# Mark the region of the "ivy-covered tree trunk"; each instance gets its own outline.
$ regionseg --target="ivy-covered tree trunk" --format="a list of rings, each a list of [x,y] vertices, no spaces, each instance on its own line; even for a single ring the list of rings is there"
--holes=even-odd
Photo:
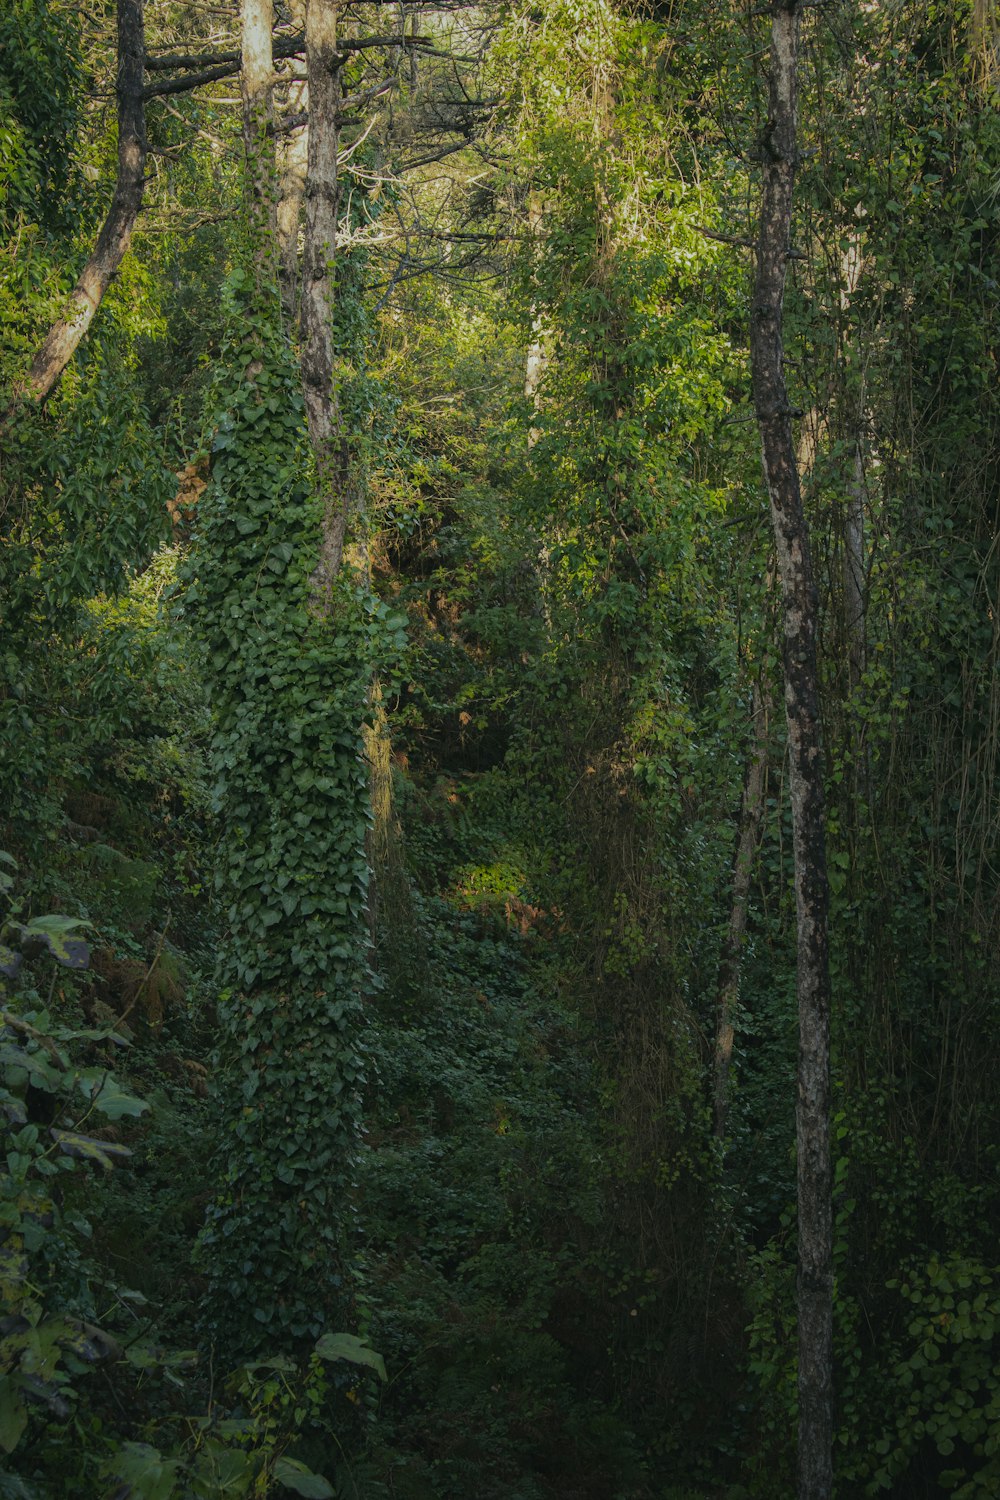
[[[797,1115],[798,1276],[798,1494],[801,1500],[825,1500],[832,1492],[832,1225],[830,1148],[828,879],[826,870],[823,779],[817,657],[817,601],[783,365],[783,299],[787,263],[791,249],[791,224],[797,156],[797,69],[802,0],[775,0],[772,16],[768,119],[761,143],[763,185],[757,243],[757,271],[751,313],[751,352],[753,397],[760,433],[782,595],[784,684],[789,747],[797,921],[797,981],[799,1032]]]
[[[326,547],[326,491],[314,485],[302,382],[280,318],[271,121],[270,0],[245,0],[243,11],[243,87],[251,266],[238,274],[230,376],[216,421],[210,484],[200,503],[192,598],[207,659],[217,717],[212,749],[215,807],[220,821],[216,882],[225,913],[225,940],[220,959],[224,1107],[229,1131],[221,1192],[209,1213],[200,1248],[218,1309],[214,1322],[231,1360],[263,1348],[285,1349],[347,1321],[351,1190],[361,1114],[363,1005],[366,985],[369,803],[363,758],[372,619],[350,582],[329,574],[318,609],[315,581]],[[327,307],[313,335],[333,348]]]
[[[53,324],[35,356],[17,394],[41,403],[49,396],[89,328],[105,294],[128,249],[142,203],[147,150],[143,90],[145,43],[143,0],[118,0],[117,15],[118,50],[116,83],[118,135],[117,178],[112,202],[92,253],[70,295],[65,314]]]
[[[254,329],[231,350],[232,375],[216,428],[210,485],[201,498],[191,600],[204,646],[216,715],[211,758],[219,834],[215,874],[226,936],[220,959],[224,1110],[229,1137],[224,1149],[223,1186],[202,1235],[202,1257],[213,1291],[214,1323],[231,1359],[264,1347],[276,1349],[345,1324],[351,1182],[359,1132],[363,1075],[361,1044],[367,952],[367,834],[370,818],[361,729],[366,710],[371,619],[347,585],[337,588],[337,631],[312,608],[312,584],[320,526],[320,503],[312,487],[299,374],[279,328],[269,327],[255,293],[242,316]]]

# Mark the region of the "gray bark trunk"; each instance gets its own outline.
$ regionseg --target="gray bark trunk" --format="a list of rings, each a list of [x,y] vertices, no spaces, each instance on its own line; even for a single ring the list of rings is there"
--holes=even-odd
[[[282,301],[288,313],[294,316],[298,299],[301,212],[305,190],[308,154],[308,124],[287,134],[281,154],[277,216],[277,227],[282,295]],[[308,104],[307,84],[301,82],[294,85],[289,94],[289,107],[294,112],[305,112]]]
[[[308,124],[285,132],[279,154],[279,174],[276,221],[282,298],[286,311],[293,317],[297,307],[301,210],[304,196],[308,161]],[[308,86],[304,80],[296,80],[289,89],[287,105],[288,113],[293,116],[308,116]],[[306,0],[292,0],[288,8],[295,27],[304,33]]]
[[[526,359],[524,390],[525,397],[533,401],[536,411],[539,405],[538,388],[545,374],[548,363],[544,320],[533,308],[532,323],[532,340],[528,348]],[[545,253],[541,236],[542,213],[540,194],[533,192],[529,195],[528,214],[528,232],[538,243],[536,258]],[[529,432],[529,446],[533,446],[541,434],[533,427]]]
[[[306,44],[310,118],[309,123],[301,320],[301,369],[310,440],[316,460],[323,515],[319,560],[312,576],[313,605],[324,612],[330,610],[333,586],[341,566],[350,508],[351,484],[350,452],[334,382],[333,312],[334,300],[332,268],[337,249],[338,173],[340,77],[337,47],[337,0],[308,0],[306,15]]]
[[[243,110],[243,131],[246,166],[246,192],[248,196],[248,217],[254,238],[254,255],[258,268],[272,266],[275,253],[274,124],[273,101],[274,66],[273,61],[273,0],[241,0],[241,66],[240,79]]]
[[[797,922],[797,981],[799,1032],[797,1114],[798,1278],[798,1500],[825,1500],[832,1494],[832,1220],[830,1147],[828,885],[826,866],[817,656],[817,602],[783,366],[783,300],[797,159],[797,64],[802,0],[776,0],[773,6],[768,120],[762,142],[762,196],[757,245],[757,267],[751,315],[751,361],[754,404],[760,432],[782,596],[784,628],[783,661],[789,748]]]

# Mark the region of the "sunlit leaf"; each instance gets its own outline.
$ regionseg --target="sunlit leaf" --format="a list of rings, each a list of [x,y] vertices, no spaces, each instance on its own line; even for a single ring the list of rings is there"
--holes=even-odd
[[[19,924],[20,939],[25,946],[47,952],[65,967],[77,970],[87,969],[89,963],[89,946],[85,941],[71,935],[76,929],[88,925],[81,919],[76,919],[57,914],[51,914],[35,918],[26,924]]]
[[[132,1153],[130,1149],[120,1145],[96,1139],[74,1131],[51,1127],[49,1132],[63,1153],[72,1158],[95,1161],[107,1169],[131,1157]]]
[[[356,1336],[344,1333],[322,1335],[317,1342],[315,1348],[320,1357],[329,1360],[345,1360],[374,1370],[381,1380],[385,1381],[388,1377],[382,1355],[368,1347]]]

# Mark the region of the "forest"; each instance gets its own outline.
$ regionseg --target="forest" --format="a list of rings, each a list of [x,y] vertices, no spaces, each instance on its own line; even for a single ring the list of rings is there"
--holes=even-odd
[[[0,52],[0,1500],[863,1500],[992,1500],[1000,1481],[1000,5],[977,0],[1,0]]]

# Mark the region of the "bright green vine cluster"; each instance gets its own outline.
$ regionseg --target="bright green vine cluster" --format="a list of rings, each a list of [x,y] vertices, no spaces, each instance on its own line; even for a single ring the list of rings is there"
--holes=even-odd
[[[309,579],[317,557],[321,518],[313,490],[298,373],[282,340],[254,323],[235,351],[232,381],[216,424],[210,485],[203,495],[188,599],[193,607],[215,700],[214,809],[220,824],[216,882],[225,934],[221,959],[223,1048],[230,1069],[224,1080],[229,1127],[226,1190],[210,1211],[201,1250],[220,1311],[219,1328],[234,1334],[244,1351],[341,1325],[348,1197],[357,1146],[364,1070],[362,996],[368,983],[366,922],[368,797],[361,738],[373,643],[381,631],[381,611],[348,581],[341,584],[332,620],[311,607]]]

